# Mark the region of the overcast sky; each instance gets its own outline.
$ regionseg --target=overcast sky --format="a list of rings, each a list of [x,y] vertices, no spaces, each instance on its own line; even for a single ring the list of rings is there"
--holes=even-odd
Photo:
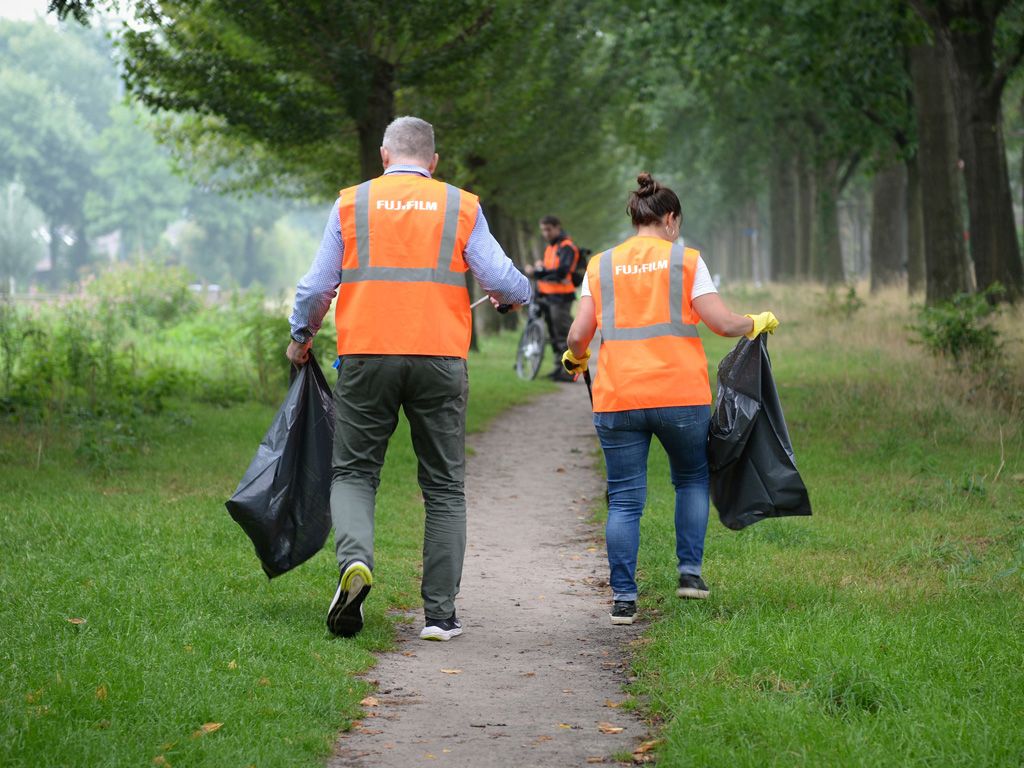
[[[32,20],[39,16],[45,16],[47,5],[47,0],[0,0],[0,17],[27,20]]]

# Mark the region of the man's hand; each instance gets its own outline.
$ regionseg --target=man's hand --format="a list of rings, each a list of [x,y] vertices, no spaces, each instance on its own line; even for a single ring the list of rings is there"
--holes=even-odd
[[[745,334],[748,339],[753,340],[757,338],[761,333],[766,332],[772,335],[780,323],[771,311],[766,311],[756,315],[750,314],[744,315],[753,321],[753,326],[751,331]]]
[[[492,296],[489,296],[490,301],[495,309],[504,315],[510,311],[517,311],[524,305],[518,304],[503,304]]]
[[[591,352],[588,347],[584,354],[578,358],[573,354],[571,349],[567,349],[562,357],[562,365],[569,374],[575,375],[579,375],[583,373],[587,370]]]
[[[309,352],[312,342],[300,343],[294,340],[289,343],[286,352],[286,356],[293,365],[300,367],[308,361],[309,356]]]

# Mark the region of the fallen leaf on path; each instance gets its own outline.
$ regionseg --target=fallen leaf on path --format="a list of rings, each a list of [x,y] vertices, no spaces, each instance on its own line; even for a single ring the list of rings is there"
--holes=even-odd
[[[564,723],[559,723],[558,726],[559,728],[568,729],[572,729],[573,727],[572,725]]]
[[[611,708],[618,708],[622,706],[622,702],[615,702],[611,700],[606,699],[604,706]]]
[[[591,764],[604,763],[605,761],[604,757],[600,756],[590,756],[586,758],[586,763]]]
[[[552,737],[548,735],[541,735],[535,739],[535,742],[542,742],[551,741]]]
[[[381,730],[371,729],[365,728],[361,728],[360,733],[368,735],[378,735],[384,732]]]
[[[402,655],[408,657],[415,657],[416,655],[414,652],[410,651],[404,651],[403,650]]]
[[[573,689],[562,689],[562,692],[565,694],[570,694],[574,693]]]
[[[72,624],[77,626],[86,623],[86,619],[74,617],[75,618],[66,618],[66,621]]]
[[[461,674],[462,670],[460,669],[446,669],[442,668],[440,671],[445,674],[454,675]]]
[[[537,674],[536,673],[531,671],[532,672],[526,672],[522,673],[522,676],[527,677],[533,677]]]
[[[624,731],[624,727],[619,727],[607,722],[602,722],[598,724],[598,730],[604,734],[617,734]]]
[[[655,739],[653,740],[645,741],[636,748],[633,752],[634,755],[642,755],[648,753],[663,742],[663,739]]]
[[[425,758],[433,760],[436,759],[436,756],[430,753],[426,753]]]
[[[100,685],[96,690],[95,695],[96,699],[100,701],[105,701],[108,697],[108,688],[104,685]]]
[[[567,471],[565,467],[558,467],[556,470],[557,473],[564,473]]]
[[[368,696],[359,702],[362,706],[371,707],[378,707],[379,703],[378,699],[372,696]]]
[[[198,738],[218,730],[222,727],[223,723],[209,722],[204,724],[192,734],[192,738]]]

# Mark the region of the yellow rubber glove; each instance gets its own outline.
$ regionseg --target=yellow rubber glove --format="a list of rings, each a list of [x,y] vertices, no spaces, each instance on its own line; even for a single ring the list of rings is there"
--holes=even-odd
[[[573,375],[579,375],[583,373],[587,370],[591,352],[588,347],[583,356],[578,358],[574,355],[570,349],[566,350],[562,357],[562,364],[566,371]]]
[[[756,339],[761,333],[766,332],[772,335],[779,324],[778,320],[772,312],[766,311],[756,315],[752,314],[744,315],[753,321],[753,329],[745,336],[751,340]]]

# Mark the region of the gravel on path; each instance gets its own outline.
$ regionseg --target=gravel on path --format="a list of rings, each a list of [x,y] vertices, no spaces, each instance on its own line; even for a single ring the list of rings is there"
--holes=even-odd
[[[630,712],[619,708],[628,674],[627,644],[638,636],[638,626],[611,626],[605,553],[598,528],[589,522],[594,503],[604,492],[603,479],[595,466],[597,446],[586,390],[581,382],[506,412],[484,433],[471,437],[467,472],[468,546],[458,610],[465,634],[448,642],[420,642],[421,613],[400,626],[398,651],[382,655],[368,677],[378,682],[360,725],[340,736],[328,768],[434,765],[488,767],[575,766],[612,761],[611,754],[631,752],[646,733],[645,725]]]

